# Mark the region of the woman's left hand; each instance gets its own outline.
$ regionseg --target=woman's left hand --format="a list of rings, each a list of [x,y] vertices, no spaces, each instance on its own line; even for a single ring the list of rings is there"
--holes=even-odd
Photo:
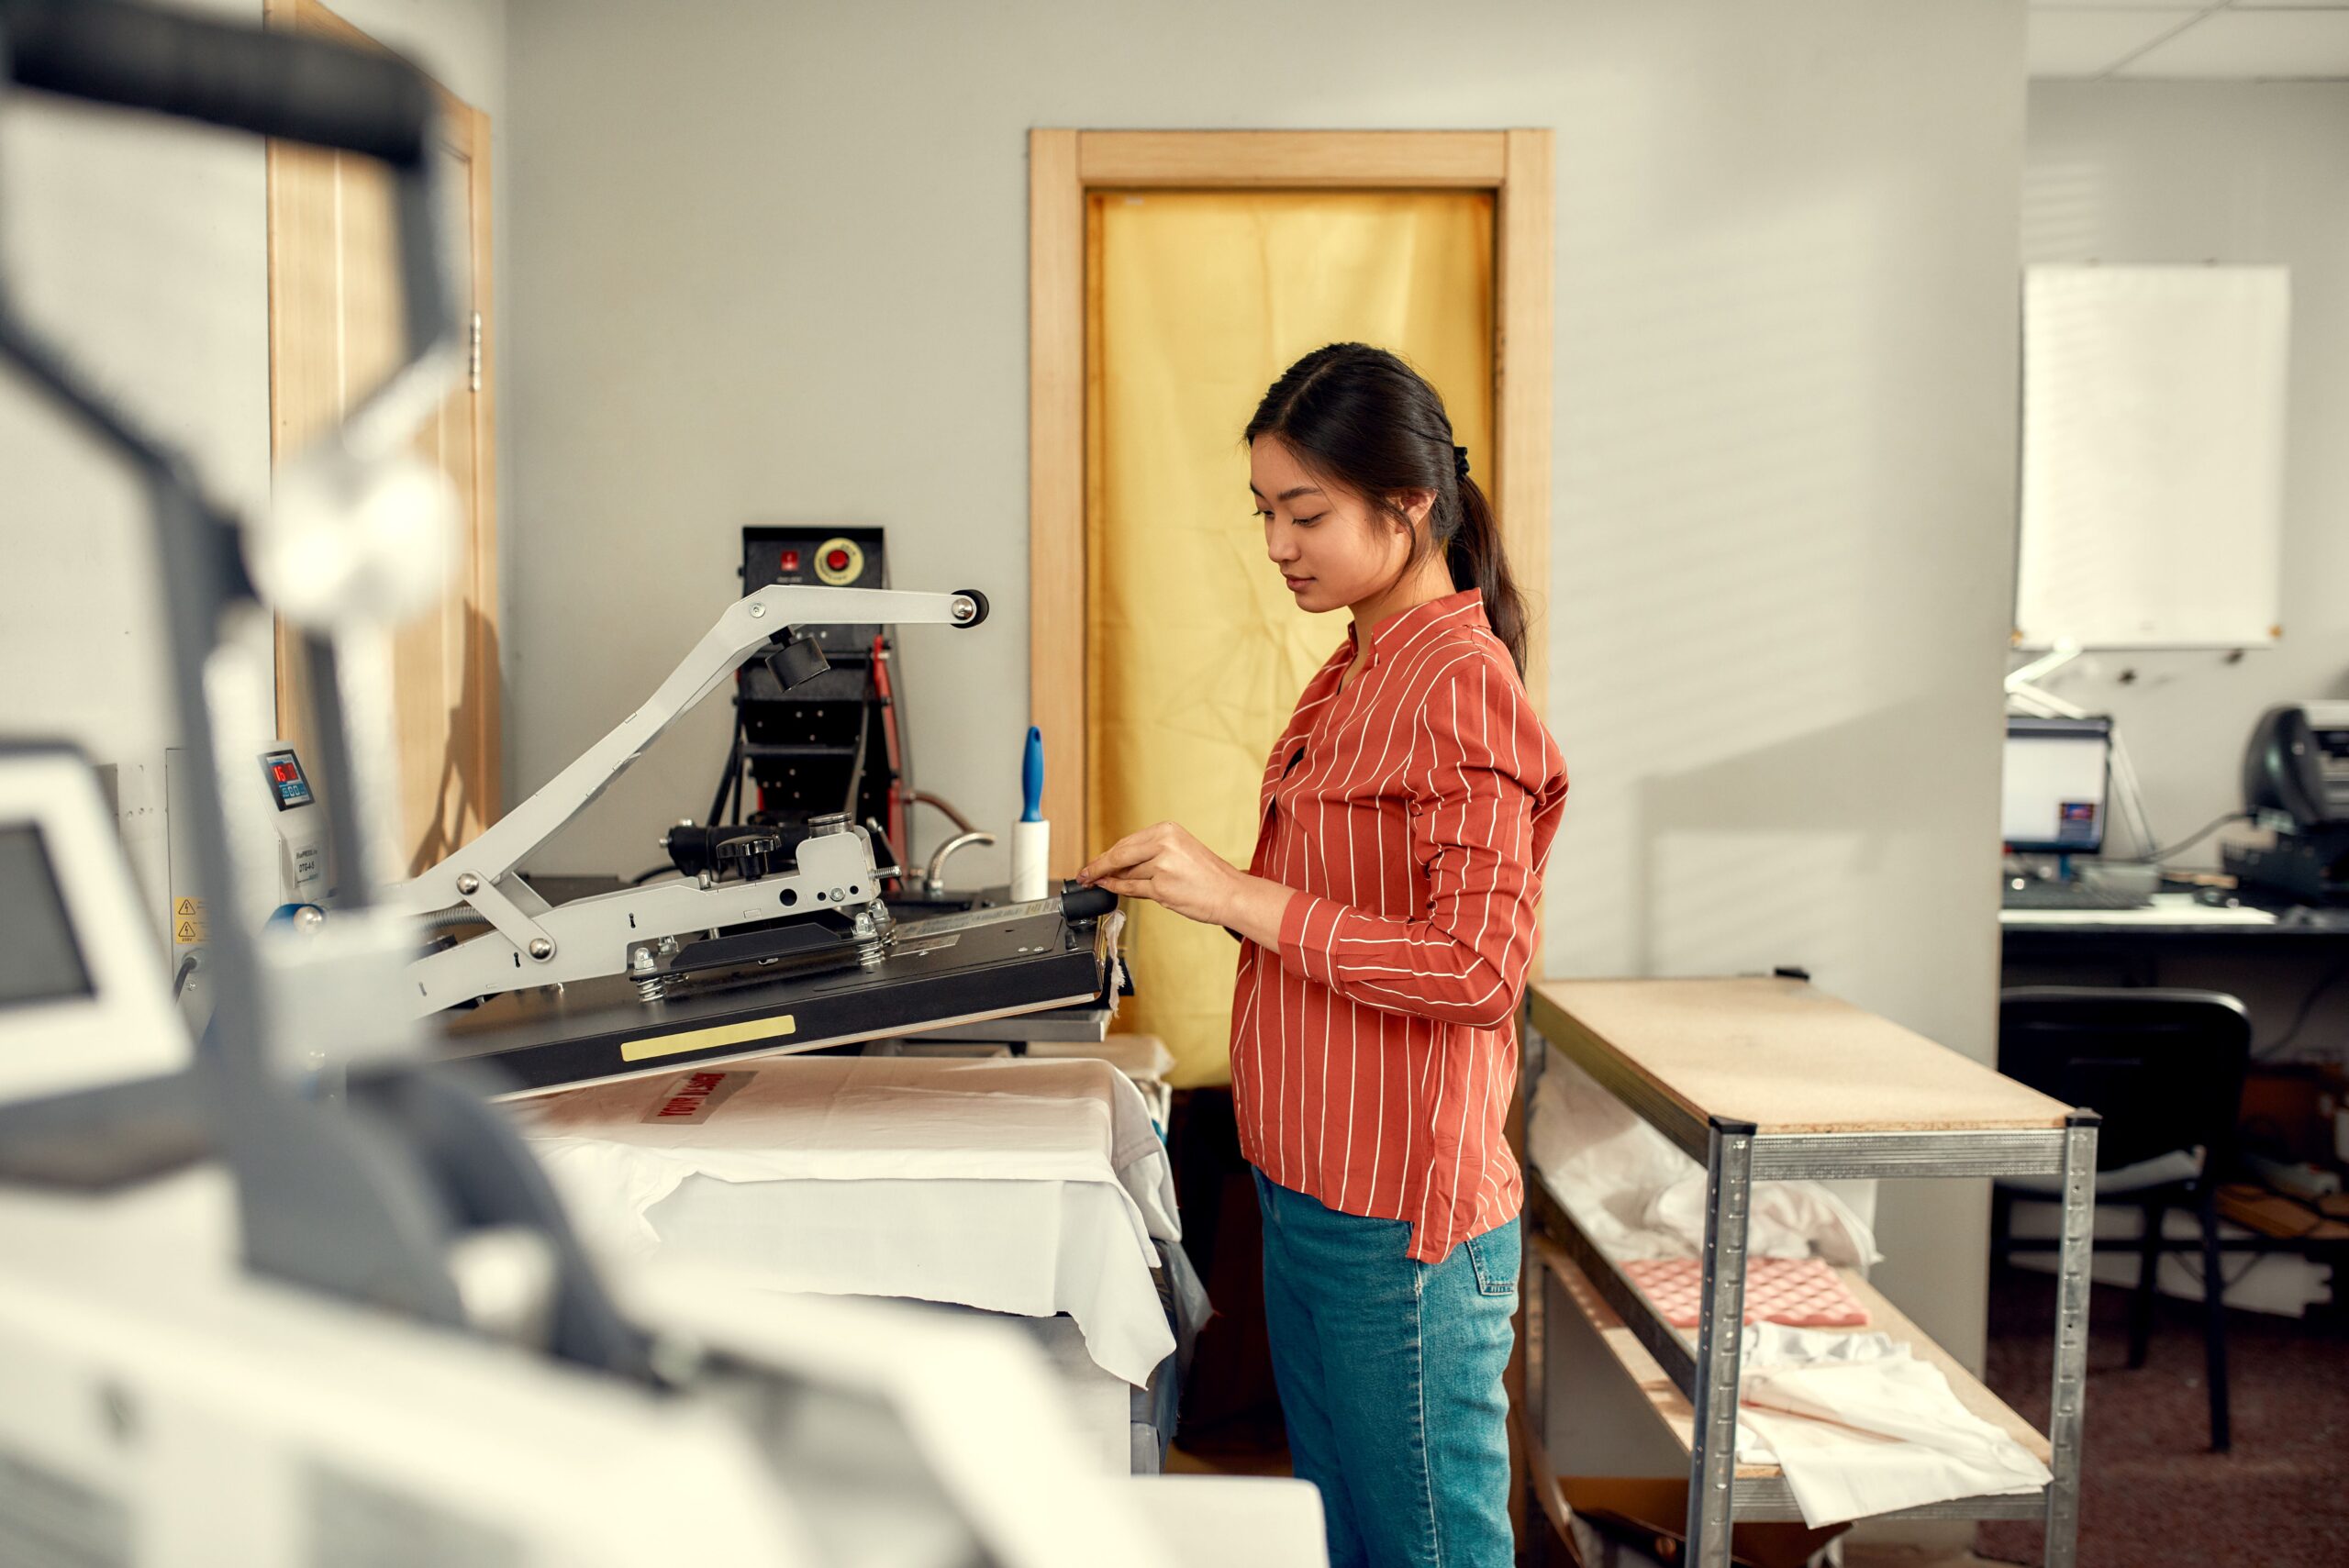
[[[1124,895],[1148,898],[1181,916],[1208,924],[1226,925],[1228,906],[1238,884],[1247,877],[1175,822],[1163,822],[1123,838],[1077,873],[1079,881]]]

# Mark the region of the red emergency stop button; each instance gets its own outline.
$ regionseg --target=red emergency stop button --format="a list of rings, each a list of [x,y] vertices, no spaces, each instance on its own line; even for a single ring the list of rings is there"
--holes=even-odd
[[[829,585],[844,585],[856,580],[861,576],[864,563],[863,550],[852,539],[837,537],[822,542],[814,560],[819,581]]]

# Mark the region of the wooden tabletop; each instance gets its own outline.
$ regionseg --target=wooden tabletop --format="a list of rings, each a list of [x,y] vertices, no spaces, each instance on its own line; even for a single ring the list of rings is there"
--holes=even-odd
[[[1959,1053],[1797,979],[1758,978],[1548,981],[1532,987],[1533,1027],[1564,1050],[1611,1056],[1701,1123],[1711,1115],[1752,1122],[1761,1134],[2048,1129],[2064,1125],[2069,1107]]]

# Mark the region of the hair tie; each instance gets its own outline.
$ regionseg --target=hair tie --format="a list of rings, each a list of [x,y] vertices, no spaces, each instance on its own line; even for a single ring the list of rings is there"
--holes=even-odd
[[[1453,449],[1454,459],[1455,479],[1465,481],[1471,473],[1467,449],[1464,446],[1455,445]]]

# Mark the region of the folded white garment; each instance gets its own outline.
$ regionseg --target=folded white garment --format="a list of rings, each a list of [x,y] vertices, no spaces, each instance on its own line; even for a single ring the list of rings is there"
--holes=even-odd
[[[1180,1240],[1171,1169],[1136,1088],[1107,1062],[795,1057],[659,1080],[601,1085],[520,1103],[523,1129],[584,1230],[607,1249],[640,1256],[659,1252],[721,1260],[777,1290],[917,1297],[1030,1316],[1072,1316],[1099,1365],[1139,1386],[1174,1345],[1153,1279],[1154,1240]]]
[[[1806,1523],[1812,1527],[1965,1496],[2034,1492],[2049,1480],[2045,1467],[2013,1438],[1964,1408],[1940,1370],[1881,1333],[1817,1330],[1759,1323],[1743,1330],[1738,1448],[1741,1459],[1780,1464]],[[1707,1179],[1703,1168],[1554,1051],[1545,1062],[1527,1135],[1536,1172],[1600,1250],[1619,1261],[1701,1256]],[[1824,1183],[1757,1182],[1750,1207],[1749,1257],[1819,1258],[1837,1265],[1862,1268],[1880,1259],[1865,1219]]]
[[[2009,1434],[1964,1408],[1939,1368],[1911,1357],[1909,1348],[1880,1333],[1834,1333],[1765,1324],[1747,1328],[1742,1346],[1739,1447],[1741,1460],[1778,1463],[1808,1526],[1814,1527],[1967,1496],[2033,1493],[2050,1481],[2049,1470]]]
[[[1529,1146],[1541,1174],[1601,1251],[1620,1260],[1690,1257],[1702,1254],[1706,1191],[1705,1170],[1575,1064],[1553,1051],[1544,1064],[1528,1134]],[[1820,1257],[1833,1265],[1863,1268],[1880,1260],[1868,1222],[1829,1186],[1813,1181],[1755,1183],[1749,1208],[1748,1253],[1753,1256],[1785,1258]]]

